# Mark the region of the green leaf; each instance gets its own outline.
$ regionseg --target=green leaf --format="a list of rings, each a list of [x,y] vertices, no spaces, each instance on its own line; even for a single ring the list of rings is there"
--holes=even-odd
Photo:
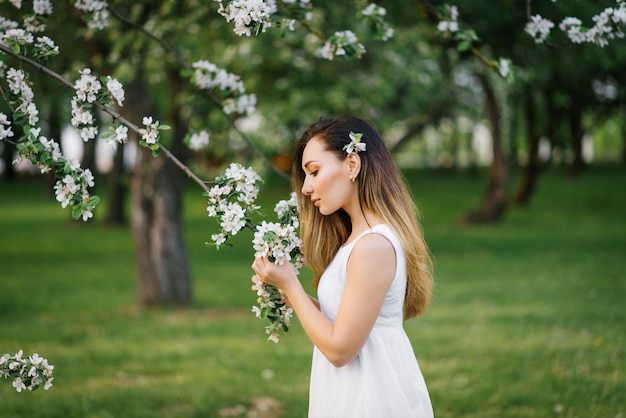
[[[461,52],[469,50],[471,46],[471,43],[467,41],[461,41],[457,46],[457,50]]]
[[[99,196],[95,195],[93,195],[87,200],[86,204],[90,206],[95,207],[100,201],[100,200]]]
[[[81,216],[82,212],[82,207],[80,206],[74,206],[72,210],[72,217],[74,220],[78,220]]]

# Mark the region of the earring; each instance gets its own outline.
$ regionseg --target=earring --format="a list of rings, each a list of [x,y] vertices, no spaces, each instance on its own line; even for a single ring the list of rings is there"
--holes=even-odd
[[[351,177],[351,182],[354,183],[356,179],[356,177]]]

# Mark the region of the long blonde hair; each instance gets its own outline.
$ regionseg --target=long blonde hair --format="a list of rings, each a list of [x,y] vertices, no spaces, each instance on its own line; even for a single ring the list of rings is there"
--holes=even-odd
[[[422,314],[430,303],[433,285],[431,257],[416,217],[417,209],[402,177],[380,135],[370,124],[356,117],[346,116],[334,119],[321,119],[308,128],[301,136],[296,144],[292,178],[294,187],[297,194],[303,252],[307,265],[314,271],[314,280],[313,284],[316,289],[322,274],[332,260],[339,248],[347,239],[351,232],[351,223],[348,214],[342,209],[330,215],[322,215],[309,198],[301,193],[305,177],[302,165],[303,151],[310,140],[315,137],[323,142],[326,150],[334,153],[339,160],[344,160],[348,154],[342,149],[350,141],[349,132],[362,133],[361,141],[366,144],[366,151],[358,153],[361,158],[361,169],[357,177],[359,198],[362,208],[383,219],[385,223],[393,229],[400,239],[406,256],[407,268],[407,285],[404,306],[404,318],[408,319]]]

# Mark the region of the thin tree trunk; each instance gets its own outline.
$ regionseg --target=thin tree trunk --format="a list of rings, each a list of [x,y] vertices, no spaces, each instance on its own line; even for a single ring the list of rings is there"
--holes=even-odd
[[[487,75],[483,74],[479,74],[479,78],[482,84],[485,94],[486,108],[490,126],[492,141],[493,160],[489,170],[487,184],[482,203],[478,208],[466,214],[462,220],[466,222],[475,223],[491,223],[499,221],[505,212],[507,205],[507,193],[508,169],[502,147],[502,134],[500,124],[500,114],[495,93]]]
[[[538,148],[540,137],[540,133],[538,127],[536,105],[532,96],[532,91],[529,87],[523,96],[527,130],[526,132],[528,144],[528,160],[522,169],[519,186],[512,202],[518,206],[526,206],[529,202],[531,196],[535,189],[537,179],[539,172],[539,163]]]

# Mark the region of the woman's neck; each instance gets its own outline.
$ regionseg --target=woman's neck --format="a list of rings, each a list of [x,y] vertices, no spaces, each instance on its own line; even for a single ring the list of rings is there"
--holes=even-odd
[[[381,219],[374,215],[369,212],[362,211],[358,214],[351,217],[352,230],[351,237],[353,237],[379,224],[384,223]]]

